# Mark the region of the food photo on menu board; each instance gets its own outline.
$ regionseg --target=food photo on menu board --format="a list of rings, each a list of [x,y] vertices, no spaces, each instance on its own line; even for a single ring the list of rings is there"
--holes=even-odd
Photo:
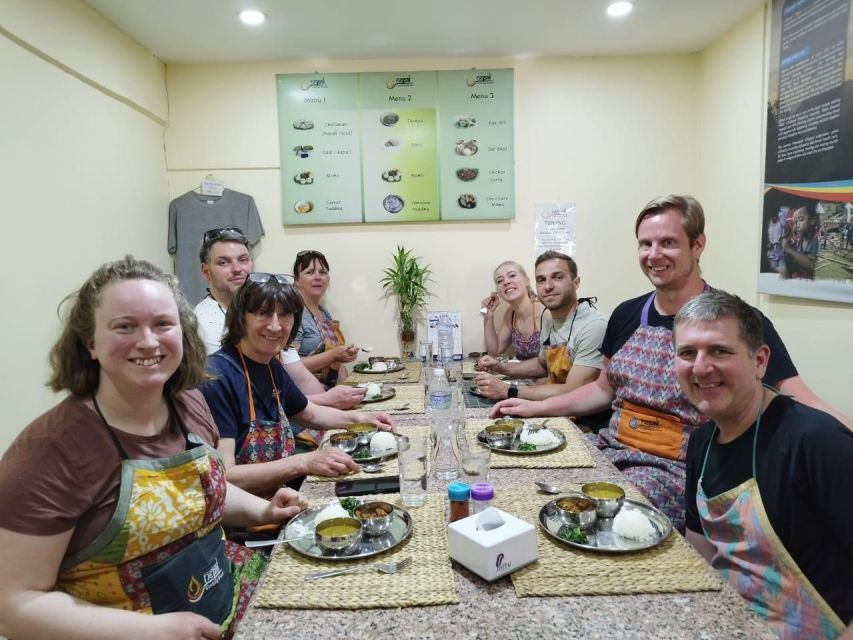
[[[346,74],[282,74],[277,77],[284,224],[317,224],[363,222],[401,222],[512,218],[514,214],[513,84],[512,69],[488,71],[436,71]]]

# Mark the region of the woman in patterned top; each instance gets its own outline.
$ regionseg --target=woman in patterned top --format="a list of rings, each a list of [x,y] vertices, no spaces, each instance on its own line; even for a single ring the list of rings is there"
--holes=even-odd
[[[524,268],[515,261],[505,261],[496,268],[493,275],[496,290],[481,303],[485,310],[484,331],[486,350],[489,355],[495,356],[508,350],[511,345],[516,358],[522,360],[539,356],[541,317],[545,309],[537,299]],[[500,319],[496,320],[495,315],[502,299],[508,305]]]

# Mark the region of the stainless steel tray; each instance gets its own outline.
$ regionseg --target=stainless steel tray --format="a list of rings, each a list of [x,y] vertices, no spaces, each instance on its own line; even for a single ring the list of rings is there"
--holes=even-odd
[[[559,496],[544,505],[539,513],[539,523],[546,534],[564,544],[586,550],[607,553],[624,553],[637,551],[653,547],[659,544],[671,534],[672,526],[668,517],[656,508],[631,499],[626,499],[622,507],[623,511],[635,510],[647,517],[656,533],[652,540],[643,542],[621,537],[612,531],[613,518],[597,519],[594,527],[583,532],[587,535],[587,543],[572,542],[560,537],[560,533],[572,529],[560,520],[554,503],[563,496]]]
[[[488,441],[485,436],[485,430],[480,431],[477,435],[477,440],[484,443],[494,452],[519,455],[537,455],[557,450],[565,446],[566,442],[564,434],[557,430],[545,427],[541,430],[546,430],[550,432],[557,438],[558,442],[554,444],[539,447],[534,451],[519,450],[519,446],[523,444],[518,436],[512,439],[506,447],[498,447]]]

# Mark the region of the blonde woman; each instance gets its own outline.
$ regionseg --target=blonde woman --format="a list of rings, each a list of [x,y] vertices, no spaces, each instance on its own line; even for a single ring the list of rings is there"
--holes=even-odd
[[[493,357],[505,352],[511,347],[516,359],[525,360],[539,356],[540,349],[540,332],[541,320],[545,307],[537,299],[524,268],[515,261],[505,261],[496,268],[493,275],[495,290],[481,303],[486,312],[484,319],[484,333],[486,352]],[[496,318],[501,301],[505,302],[506,306],[500,318]]]

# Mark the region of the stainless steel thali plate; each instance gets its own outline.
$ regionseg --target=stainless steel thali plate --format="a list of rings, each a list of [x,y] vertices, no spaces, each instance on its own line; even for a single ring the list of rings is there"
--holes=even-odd
[[[651,540],[639,541],[622,537],[612,531],[613,518],[597,519],[594,527],[584,531],[587,538],[586,543],[570,541],[560,536],[561,533],[567,534],[571,528],[562,522],[557,512],[555,502],[563,496],[559,496],[544,505],[539,512],[539,523],[545,533],[560,542],[570,546],[591,551],[610,553],[624,553],[642,550],[658,545],[672,533],[672,526],[668,517],[656,508],[631,499],[626,499],[622,507],[622,511],[637,511],[648,519],[654,531],[654,536]]]
[[[557,442],[549,445],[537,446],[536,450],[520,450],[519,447],[523,444],[518,435],[511,440],[506,446],[497,446],[486,439],[484,429],[477,434],[478,441],[486,443],[493,452],[522,455],[534,455],[546,453],[560,449],[567,443],[563,433],[555,429],[544,427],[540,431],[547,431],[553,434],[557,438]]]
[[[394,516],[387,532],[379,536],[368,536],[363,534],[361,539],[353,548],[337,551],[331,551],[321,548],[312,536],[286,543],[295,551],[303,555],[324,560],[343,561],[369,557],[380,554],[399,545],[409,537],[413,528],[412,518],[408,511],[394,504]],[[315,518],[327,504],[310,508],[293,518],[287,525],[282,534],[286,538],[297,537],[304,531],[310,530],[312,535],[315,528]]]
[[[367,403],[371,403],[378,402],[386,400],[393,398],[396,394],[395,388],[384,384],[383,383],[380,394],[381,395],[371,398],[364,397],[361,402],[362,404]],[[359,384],[358,386],[360,387],[363,385]]]
[[[352,457],[354,461],[360,464],[373,463],[380,463],[393,458],[397,457],[397,450],[389,451],[379,454],[374,454],[370,449],[369,445],[363,445],[359,444],[357,448],[353,451],[347,453]],[[332,446],[328,439],[324,439],[319,448],[331,448]]]

